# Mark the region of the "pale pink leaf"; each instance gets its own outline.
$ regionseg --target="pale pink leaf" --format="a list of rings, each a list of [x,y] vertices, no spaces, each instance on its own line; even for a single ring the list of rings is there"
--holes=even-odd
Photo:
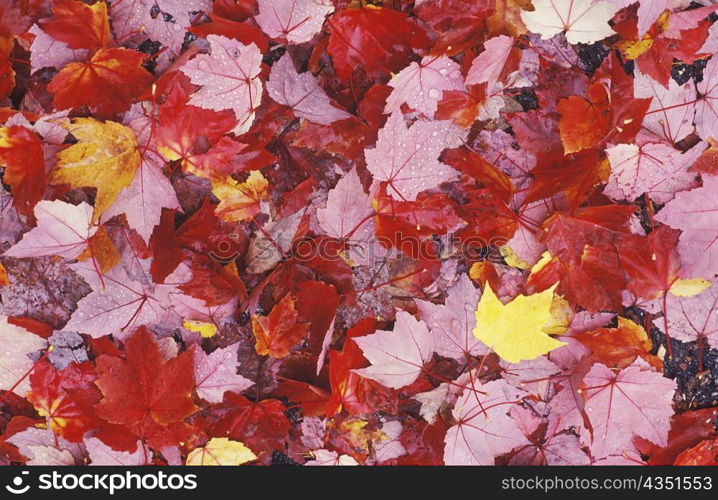
[[[401,109],[401,105],[405,103],[411,108],[422,113],[432,120],[444,91],[458,91],[465,90],[464,78],[461,72],[461,66],[443,54],[442,56],[425,56],[420,64],[413,62],[408,66],[392,77],[388,84],[393,89],[386,102],[384,113],[389,114]]]
[[[226,391],[240,393],[252,386],[253,382],[238,374],[237,344],[233,344],[224,348],[217,349],[208,355],[200,348],[196,348],[194,360],[195,364],[194,369],[197,393],[200,397],[210,403],[217,403],[221,402]]]
[[[395,111],[388,119],[384,127],[380,130],[375,148],[365,150],[367,165],[375,180],[388,182],[387,192],[395,199],[401,201],[409,200],[414,201],[420,192],[437,187],[440,183],[453,180],[459,173],[441,162],[437,159],[443,150],[456,144],[452,134],[455,126],[449,121],[436,121],[432,122],[421,120],[414,123],[411,127],[407,127],[400,112]]]
[[[190,12],[196,13],[200,11],[208,12],[212,4],[210,0],[110,0],[110,6],[108,10],[115,36],[119,39],[136,40],[138,44],[148,38],[161,43],[174,55],[179,53],[185,38],[185,31],[191,25]]]
[[[359,375],[376,381],[388,387],[399,389],[414,382],[421,373],[424,363],[431,359],[434,346],[432,337],[425,323],[417,320],[410,314],[404,311],[398,311],[393,331],[387,331],[381,330],[367,336],[354,338],[364,355],[371,363],[370,367],[354,370]]]
[[[163,208],[174,209],[181,209],[173,186],[169,180],[161,171],[164,160],[157,154],[153,152],[156,146],[151,138],[151,119],[143,115],[138,115],[125,122],[135,133],[142,152],[142,160],[141,165],[130,185],[122,190],[115,201],[104,214],[104,218],[108,220],[112,217],[120,214],[124,214],[130,227],[136,230],[144,240],[148,243],[154,228],[159,222],[161,214]]]
[[[521,18],[529,30],[534,33],[540,34],[543,39],[548,39],[562,32],[566,32],[566,38],[571,44],[596,42],[615,34],[608,23],[617,11],[618,7],[604,0],[532,0],[534,11],[521,11]]]
[[[510,465],[521,465],[525,466],[548,465],[574,466],[581,465],[590,465],[590,459],[583,450],[578,437],[573,434],[565,433],[551,435],[548,439],[542,440],[537,444],[532,444],[521,449],[513,455],[510,461]]]
[[[84,441],[90,460],[90,465],[97,466],[129,466],[148,465],[150,457],[148,457],[141,441],[137,441],[137,450],[134,452],[118,451],[113,449],[95,437],[86,437]]]
[[[255,20],[266,34],[275,39],[285,39],[291,44],[297,44],[310,41],[322,29],[326,16],[335,11],[331,0],[258,0],[259,14],[255,16]]]
[[[513,48],[514,42],[514,38],[504,35],[499,35],[484,42],[484,51],[475,58],[467,74],[466,83],[472,85],[486,82],[489,90],[493,89],[503,71],[510,54]]]
[[[304,466],[355,466],[359,465],[354,458],[348,455],[339,455],[337,452],[324,449],[312,450],[313,459],[306,462]]]
[[[73,456],[68,450],[63,450],[59,449],[54,446],[38,445],[31,445],[27,447],[33,455],[32,459],[28,460],[27,465],[36,466],[36,465],[45,466],[72,466],[77,465]]]
[[[3,347],[0,353],[0,390],[11,390],[22,398],[30,389],[29,377],[22,378],[33,368],[34,362],[28,355],[45,348],[47,344],[44,339],[18,326],[8,323],[8,317],[0,315],[0,343]]]
[[[593,458],[598,459],[633,450],[632,442],[634,437],[639,436],[661,446],[666,446],[671,414],[673,416],[672,400],[677,386],[675,381],[666,378],[660,373],[654,372],[649,365],[641,360],[637,360],[634,364],[616,373],[605,365],[596,363],[583,379],[582,388],[586,411],[592,428],[592,441],[590,447]]]
[[[444,461],[446,465],[493,465],[495,457],[509,452],[516,447],[528,445],[529,441],[521,431],[516,422],[510,415],[511,408],[528,394],[510,385],[506,381],[499,379],[480,385],[477,381],[475,387],[466,389],[457,401],[453,413],[457,424],[449,429],[445,438],[445,445]]]
[[[60,69],[66,65],[73,62],[81,61],[87,58],[89,51],[85,49],[70,49],[66,43],[54,39],[48,35],[35,24],[28,32],[35,35],[30,48],[30,64],[32,73],[44,68],[49,68]]]
[[[459,360],[466,359],[470,356],[482,355],[489,352],[489,348],[473,335],[473,330],[476,324],[475,312],[480,295],[480,291],[476,289],[467,275],[463,274],[454,286],[449,290],[444,305],[418,299],[415,300],[421,319],[428,325],[434,338],[435,350],[437,354]]]
[[[691,153],[682,154],[672,146],[661,143],[645,143],[640,146],[633,144],[621,144],[610,147],[606,151],[611,167],[611,174],[604,193],[613,199],[631,201],[644,194],[650,195],[651,199],[659,203],[665,203],[674,197],[676,192],[691,187],[695,182],[695,174],[688,169],[695,159]]]
[[[343,120],[352,116],[345,111],[333,106],[329,98],[317,81],[316,77],[308,72],[299,74],[296,69],[289,53],[285,53],[280,60],[273,64],[267,86],[267,91],[271,98],[280,104],[290,107],[297,116],[317,124],[328,125],[336,121]]]
[[[712,57],[708,62],[703,72],[703,80],[697,84],[697,90],[701,96],[696,105],[696,115],[695,120],[697,132],[702,139],[706,140],[709,138],[718,139],[718,58]]]
[[[97,227],[91,224],[93,208],[85,202],[75,205],[58,200],[52,201],[42,200],[34,207],[34,213],[37,220],[37,226],[24,235],[21,241],[6,251],[4,256],[21,258],[53,255],[71,259],[75,258],[83,252],[87,246],[87,241],[97,231]]]
[[[678,142],[693,132],[693,123],[696,107],[696,89],[691,79],[683,85],[678,85],[673,79],[669,80],[668,89],[648,76],[636,71],[636,76],[634,80],[634,93],[636,98],[653,98],[643,121],[643,127],[655,135],[672,143]]]
[[[160,323],[167,323],[172,313],[167,296],[167,285],[145,286],[129,277],[119,264],[102,276],[91,277],[90,281],[93,291],[78,302],[77,308],[62,331],[84,333],[96,338],[112,334],[121,341],[128,337],[138,326]],[[87,279],[92,275],[93,269],[87,269],[86,263],[81,263],[85,266],[74,266],[73,269],[78,270],[85,268],[80,274]]]
[[[691,297],[677,297],[671,294],[666,295],[666,308],[665,313],[668,325],[668,332],[671,338],[675,338],[682,341],[689,342],[701,339],[706,340],[711,348],[718,348],[718,283],[714,282],[706,291]],[[663,324],[659,320],[659,325]]]
[[[718,275],[718,198],[716,194],[718,190],[718,178],[706,176],[702,187],[679,193],[657,213],[655,219],[674,228],[682,231],[679,241],[678,246],[682,264],[682,272],[685,277],[699,277],[710,278]]]
[[[194,84],[202,86],[190,99],[189,104],[218,111],[229,109],[234,111],[238,124],[233,131],[236,134],[244,133],[250,128],[254,119],[255,109],[259,106],[262,96],[262,83],[258,76],[261,70],[262,54],[255,44],[245,45],[236,40],[217,35],[208,35],[207,39],[211,49],[211,55],[201,54],[192,59],[181,68]]]

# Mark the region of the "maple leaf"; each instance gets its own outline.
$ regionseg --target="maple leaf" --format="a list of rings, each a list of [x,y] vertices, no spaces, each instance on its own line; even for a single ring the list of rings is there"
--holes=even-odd
[[[104,215],[108,219],[120,214],[124,214],[130,227],[136,230],[145,242],[149,241],[155,226],[159,223],[163,208],[180,209],[179,201],[170,181],[162,172],[163,161],[161,157],[152,150],[151,121],[148,117],[138,116],[129,121],[128,126],[134,131],[137,138],[138,148],[142,151],[140,165],[130,184],[121,191],[112,205],[106,210]]]
[[[259,13],[254,18],[257,23],[267,35],[275,39],[285,39],[292,44],[298,44],[310,41],[322,28],[326,17],[334,11],[334,6],[330,0],[258,0]]]
[[[683,139],[693,131],[693,120],[696,108],[696,94],[695,85],[690,80],[681,86],[671,79],[666,87],[657,82],[649,76],[638,73],[634,80],[634,91],[636,97],[647,98],[653,98],[643,121],[643,127],[657,136],[670,142],[675,143]]]
[[[496,380],[483,384],[478,384],[466,388],[455,404],[453,414],[457,424],[449,429],[445,438],[446,445],[444,459],[445,465],[493,465],[495,457],[508,452],[517,447],[529,444],[528,440],[516,425],[516,421],[509,415],[510,408],[526,395],[522,390],[509,385],[503,380]]]
[[[307,325],[298,321],[298,314],[291,294],[287,294],[284,298],[275,305],[269,315],[265,317],[257,316],[252,316],[252,327],[256,341],[255,348],[258,354],[279,358],[286,357],[289,353],[291,348],[300,342],[307,332]]]
[[[88,5],[77,0],[55,0],[52,7],[52,17],[46,20],[42,20],[39,24],[43,31],[55,39],[65,43],[70,49],[98,49],[106,47],[110,40],[110,29],[107,14],[107,5],[103,2],[97,2],[92,5]]]
[[[514,363],[535,358],[565,344],[551,337],[542,330],[551,317],[550,308],[554,297],[552,288],[540,293],[527,296],[520,295],[504,306],[497,297],[488,283],[475,311],[476,325],[473,331],[474,336],[496,352],[502,359]]]
[[[718,318],[715,313],[718,307],[718,286],[715,282],[711,282],[711,286],[706,290],[694,296],[684,297],[668,295],[665,302],[664,313],[667,323],[667,329],[671,337],[682,341],[689,342],[705,339],[712,348],[718,347]]]
[[[431,43],[425,31],[405,14],[391,9],[368,4],[358,9],[349,8],[340,11],[331,16],[328,21],[330,35],[327,49],[337,73],[343,81],[349,81],[356,67],[363,67],[367,75],[371,78],[386,76],[406,66],[409,61],[408,56],[413,48],[427,48]]]
[[[716,101],[718,98],[718,58],[711,58],[706,65],[703,75],[703,79],[696,85],[699,97],[696,106],[695,122],[697,131],[700,137],[706,140],[712,137],[718,137],[718,105]]]
[[[689,152],[684,154],[667,144],[649,142],[639,146],[635,144],[618,144],[607,149],[606,153],[611,164],[611,173],[604,193],[614,199],[619,199],[631,201],[645,193],[650,195],[652,199],[659,203],[664,203],[670,200],[676,192],[685,190],[695,184],[695,175],[689,169],[696,159],[696,153],[700,153],[700,148],[692,148]]]
[[[421,64],[414,62],[392,77],[388,84],[393,89],[386,102],[384,113],[389,114],[400,110],[402,104],[406,104],[411,108],[422,113],[432,120],[444,91],[457,91],[465,89],[464,79],[459,65],[446,56],[435,57],[427,56],[422,59]]]
[[[592,350],[594,356],[602,363],[612,368],[625,368],[631,365],[635,360],[639,356],[660,370],[663,366],[658,358],[649,354],[653,345],[647,333],[643,327],[623,317],[618,317],[618,326],[614,328],[602,328],[589,332],[584,332],[573,337]]]
[[[30,47],[30,63],[32,73],[47,67],[54,68],[59,70],[67,64],[86,60],[90,51],[86,49],[70,49],[66,43],[56,40],[44,32],[35,24],[28,32],[35,36]]]
[[[94,223],[112,205],[122,189],[131,183],[141,162],[141,158],[137,148],[136,138],[132,130],[118,123],[109,121],[103,123],[90,118],[78,118],[65,128],[77,138],[78,142],[58,154],[58,165],[51,173],[50,181],[54,183],[64,183],[76,187],[93,187],[97,189],[93,219]]]
[[[414,123],[411,127],[407,127],[400,112],[396,111],[389,116],[385,126],[380,130],[375,148],[365,150],[367,166],[375,180],[389,182],[389,195],[399,201],[414,201],[420,192],[436,187],[441,183],[452,180],[457,176],[457,172],[438,160],[440,153],[445,149],[455,145],[455,140],[451,136],[453,132],[451,122],[447,121],[430,122],[421,120]]]
[[[228,176],[225,181],[216,181],[212,183],[212,193],[221,201],[215,210],[216,215],[225,221],[243,221],[250,220],[260,212],[260,202],[267,197],[268,182],[258,170],[252,170],[245,182],[240,183]]]
[[[0,127],[0,164],[4,164],[5,168],[2,180],[13,190],[13,203],[20,214],[31,217],[35,206],[43,197],[45,192],[47,181],[42,143],[35,133],[25,127],[20,126]]]
[[[320,226],[328,235],[343,241],[348,248],[349,255],[358,262],[369,262],[367,258],[377,254],[368,247],[369,243],[374,241],[375,225],[368,195],[365,193],[355,167],[343,176],[332,190],[328,193],[326,207],[317,210],[317,218]],[[379,251],[379,257],[381,253],[377,245],[372,248]]]
[[[97,415],[111,423],[125,425],[140,437],[148,435],[155,427],[164,427],[172,423],[180,422],[198,410],[191,397],[194,384],[192,352],[185,352],[172,359],[164,360],[152,334],[146,328],[140,328],[125,342],[125,358],[106,355],[99,356],[96,361],[98,377],[96,384],[102,392],[103,398],[96,406]]]
[[[255,403],[240,395],[228,391],[222,404],[222,410],[227,412],[222,415],[214,428],[216,435],[228,436],[230,439],[242,442],[251,450],[255,450],[260,456],[267,453],[271,454],[274,449],[284,449],[288,431],[291,425],[284,413],[285,409],[284,405],[277,399],[266,399]]]
[[[290,107],[297,116],[318,124],[329,125],[334,122],[353,116],[345,111],[331,105],[330,100],[326,93],[319,85],[316,78],[310,73],[299,74],[296,69],[289,53],[285,53],[280,60],[274,63],[266,86],[269,96],[280,104]]]
[[[98,437],[85,437],[84,442],[92,465],[97,466],[128,466],[149,465],[149,458],[147,455],[147,450],[143,445],[141,441],[137,441],[137,450],[133,452],[115,450],[104,443]]]
[[[678,248],[684,268],[683,272],[688,276],[713,277],[718,273],[718,203],[714,194],[718,186],[718,178],[708,176],[704,179],[702,187],[688,191],[679,192],[656,216],[656,220],[683,231],[679,239]]]
[[[262,82],[259,78],[262,55],[255,44],[245,45],[237,41],[218,35],[209,35],[207,39],[211,49],[211,55],[200,54],[183,66],[180,70],[189,77],[194,84],[203,86],[200,90],[192,95],[189,104],[217,111],[230,109],[234,111],[238,123],[232,132],[236,134],[244,133],[250,128],[254,119],[255,111],[262,99]]]
[[[77,308],[62,331],[85,333],[95,338],[110,334],[122,339],[132,333],[137,326],[160,323],[172,317],[167,285],[148,286],[130,278],[127,272],[119,265],[100,277],[92,264],[83,263],[72,267],[93,287],[93,291],[78,302]],[[141,272],[144,272],[149,263],[141,262]]]
[[[388,387],[398,389],[414,382],[421,373],[425,362],[430,361],[434,348],[434,341],[425,323],[417,320],[410,314],[404,311],[399,311],[396,316],[396,321],[393,331],[380,330],[373,334],[363,337],[358,337],[353,339],[363,352],[365,357],[372,363],[370,367],[354,370],[357,374],[376,381]]]
[[[487,88],[491,93],[498,82],[504,81],[510,71],[516,70],[520,59],[518,50],[514,46],[514,38],[504,35],[499,35],[484,42],[484,51],[473,60],[466,77],[466,84],[471,85],[475,85],[481,83],[487,83]]]
[[[521,19],[531,32],[540,34],[543,39],[549,39],[564,31],[567,41],[572,44],[596,42],[615,34],[608,23],[617,11],[618,7],[605,0],[596,1],[590,0],[532,0],[534,10],[521,12]]]
[[[588,88],[588,99],[578,96],[571,96],[560,101],[557,107],[560,114],[559,128],[565,154],[573,153],[593,147],[606,136],[610,129],[611,123],[611,108],[610,97],[603,83],[595,83]]]
[[[670,426],[669,419],[673,412],[671,404],[676,387],[676,382],[650,370],[646,363],[640,360],[617,373],[600,363],[594,364],[583,380],[581,388],[587,414],[592,427],[591,453],[595,459],[603,458],[613,454],[618,455],[633,448],[631,442],[634,436],[640,436],[662,446],[666,446],[668,431]]]
[[[226,438],[213,438],[203,446],[192,451],[187,457],[185,465],[194,466],[200,465],[204,466],[208,465],[237,466],[254,460],[257,458],[255,454],[241,442],[230,440]]]
[[[54,94],[53,104],[56,109],[78,108],[86,105],[99,116],[106,117],[128,110],[133,101],[151,84],[152,76],[142,65],[145,58],[144,54],[124,48],[103,49],[95,52],[88,62],[75,62],[68,64],[52,79],[47,89]]]
[[[42,338],[22,328],[9,323],[6,316],[0,315],[0,339],[4,348],[0,358],[0,389],[4,391],[11,391],[22,397],[31,389],[30,382],[26,375],[32,370],[34,363],[28,355],[47,347],[47,342]]]
[[[49,255],[56,255],[71,259],[76,257],[82,253],[88,245],[88,241],[96,232],[98,228],[91,224],[92,207],[84,202],[77,206],[57,200],[53,201],[42,200],[35,206],[34,214],[39,225],[24,235],[21,241],[6,251],[4,255],[10,257],[35,257]]]
[[[211,5],[209,0],[110,0],[110,14],[114,33],[118,39],[136,39],[142,42],[146,37],[160,42],[173,54],[178,53],[185,39],[185,29],[191,25],[190,13],[207,12]]]
[[[222,401],[224,392],[229,391],[240,393],[251,386],[253,382],[237,374],[237,344],[216,350],[208,355],[201,349],[195,349],[194,369],[197,394],[210,403],[218,403]]]
[[[469,355],[473,356],[485,354],[489,351],[484,344],[473,336],[473,332],[476,322],[475,313],[480,294],[464,273],[452,288],[448,291],[444,306],[417,299],[416,302],[420,317],[429,327],[434,337],[434,348],[437,354],[460,360]]]

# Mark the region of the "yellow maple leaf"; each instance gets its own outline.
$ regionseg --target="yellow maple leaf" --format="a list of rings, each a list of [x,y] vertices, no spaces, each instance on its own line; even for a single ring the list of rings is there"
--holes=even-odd
[[[216,215],[226,221],[236,222],[249,220],[259,212],[261,200],[266,199],[268,182],[258,170],[250,171],[247,181],[241,183],[229,176],[223,181],[216,181],[212,183],[212,193],[221,201],[215,210]]]
[[[186,460],[186,465],[212,465],[235,466],[249,462],[257,458],[255,454],[241,442],[229,440],[228,438],[212,438],[205,446],[194,450],[189,454]]]
[[[121,124],[111,121],[101,122],[91,118],[75,118],[72,123],[63,126],[79,141],[58,154],[57,168],[52,172],[50,180],[54,183],[68,184],[74,187],[95,187],[97,190],[94,209],[93,222],[97,221],[102,213],[112,205],[122,189],[128,186],[132,181],[141,161],[134,132]]]
[[[669,292],[675,296],[682,297],[691,297],[700,294],[712,286],[711,282],[702,278],[690,278],[688,279],[678,279],[670,287]]]
[[[498,299],[489,285],[487,284],[476,310],[477,324],[473,331],[474,336],[490,347],[504,360],[515,363],[520,361],[533,359],[565,344],[552,338],[544,330],[544,326],[550,321],[555,286],[542,292],[528,296],[521,295],[505,305]]]

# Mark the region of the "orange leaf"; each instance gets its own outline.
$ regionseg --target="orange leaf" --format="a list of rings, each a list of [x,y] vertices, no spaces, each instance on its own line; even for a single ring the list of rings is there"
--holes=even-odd
[[[292,348],[304,337],[307,331],[307,324],[298,323],[298,312],[295,308],[294,301],[289,293],[272,309],[268,317],[252,316],[252,326],[256,341],[255,349],[259,355],[268,355],[274,358],[281,358],[287,356]]]
[[[94,113],[106,117],[128,110],[134,99],[142,93],[152,82],[152,75],[141,66],[145,57],[143,53],[123,48],[99,49],[89,61],[68,64],[55,76],[48,86],[48,90],[55,94],[53,103],[56,109],[78,108],[86,104]]]
[[[651,341],[643,327],[623,317],[618,317],[618,328],[601,328],[591,332],[582,333],[574,337],[594,352],[592,354],[609,367],[624,368],[632,364],[638,356],[642,358],[658,369],[662,370],[662,364],[659,358],[648,353],[653,347]]]
[[[41,29],[56,40],[64,42],[72,49],[97,49],[106,47],[110,39],[110,31],[107,13],[107,6],[103,0],[98,1],[93,5],[88,5],[77,0],[55,0],[52,7],[53,15],[51,19],[40,23]]]
[[[602,83],[593,83],[588,90],[588,99],[578,96],[571,96],[561,100],[558,104],[558,109],[561,115],[559,123],[560,134],[565,154],[573,153],[595,146],[609,131],[611,127],[611,111],[608,93]]]

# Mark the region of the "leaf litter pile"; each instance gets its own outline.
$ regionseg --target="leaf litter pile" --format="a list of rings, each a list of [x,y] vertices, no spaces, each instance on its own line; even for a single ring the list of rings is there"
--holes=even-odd
[[[718,107],[718,7],[706,0],[151,0],[4,0],[0,5],[0,458],[2,464],[267,464],[318,465],[394,464],[716,464],[718,400]]]

